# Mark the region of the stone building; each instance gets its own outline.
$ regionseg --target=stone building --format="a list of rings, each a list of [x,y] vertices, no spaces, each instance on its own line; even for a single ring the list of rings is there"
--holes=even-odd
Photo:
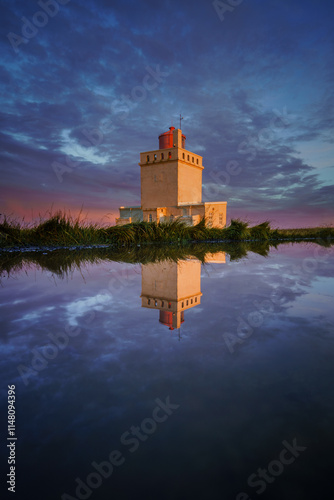
[[[116,219],[116,224],[120,225],[142,220],[150,222],[162,222],[180,218],[190,225],[196,225],[204,216],[209,226],[223,228],[226,224],[226,210],[227,202],[223,201],[217,202],[202,202],[202,172],[204,168],[202,162],[202,157],[185,149],[185,143],[186,139],[181,130],[170,127],[169,131],[159,135],[159,149],[140,153],[141,183],[141,207],[120,207],[120,217]]]

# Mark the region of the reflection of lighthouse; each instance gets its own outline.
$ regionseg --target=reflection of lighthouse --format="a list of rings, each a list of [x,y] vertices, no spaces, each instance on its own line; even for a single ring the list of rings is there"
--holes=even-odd
[[[142,307],[160,310],[159,322],[170,327],[170,329],[179,328],[184,321],[184,311],[200,304],[201,296],[201,262],[196,259],[174,262],[166,261],[159,263],[155,263],[142,265]]]

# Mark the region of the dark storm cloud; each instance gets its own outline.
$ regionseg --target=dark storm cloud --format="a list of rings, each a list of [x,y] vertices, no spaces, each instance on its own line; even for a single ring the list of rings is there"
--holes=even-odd
[[[186,147],[204,157],[204,194],[209,199],[227,199],[233,209],[252,208],[260,213],[264,209],[279,210],[304,205],[316,205],[330,211],[333,181],[321,182],[317,162],[304,156],[304,143],[310,142],[320,148],[333,140],[333,38],[330,22],[333,7],[329,0],[318,5],[315,1],[299,2],[242,2],[221,21],[211,2],[177,2],[169,0],[157,4],[153,1],[89,2],[81,3],[71,0],[65,5],[59,5],[59,11],[25,43],[21,43],[15,52],[6,35],[11,32],[21,36],[24,32],[22,16],[32,22],[36,13],[42,9],[39,3],[19,1],[3,3],[0,24],[3,35],[1,40],[2,64],[0,68],[2,103],[1,166],[3,185],[26,190],[26,203],[33,208],[33,199],[29,199],[29,188],[36,189],[43,184],[46,208],[52,203],[68,201],[71,192],[72,207],[85,201],[103,211],[116,210],[118,205],[140,203],[138,152],[157,148],[157,136],[171,125],[178,126],[178,113],[183,113],[182,127],[187,137]],[[225,172],[229,161],[239,162],[241,174],[212,178],[220,172]],[[53,168],[54,163],[76,167],[65,171],[60,182]],[[328,153],[324,161],[326,166],[333,166]],[[3,202],[5,210],[8,199],[4,191]]]

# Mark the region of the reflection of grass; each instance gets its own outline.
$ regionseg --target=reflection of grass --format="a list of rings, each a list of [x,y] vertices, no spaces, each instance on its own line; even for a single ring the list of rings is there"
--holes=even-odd
[[[263,241],[313,239],[329,240],[334,237],[334,227],[297,229],[272,229],[267,221],[249,228],[248,223],[233,219],[228,227],[221,229],[208,227],[204,219],[195,226],[187,226],[179,219],[170,222],[158,223],[141,222],[118,226],[101,227],[96,224],[89,224],[74,218],[62,212],[58,212],[35,226],[27,227],[22,223],[4,216],[0,222],[0,248],[17,248],[33,246],[41,247],[52,246],[80,246],[106,244],[116,246],[158,243],[170,243],[187,244],[191,242],[216,241],[241,241],[250,240]]]
[[[256,253],[256,246],[245,243],[238,244],[224,243],[195,243],[197,244],[179,245],[175,244],[163,245],[150,245],[134,246],[82,249],[73,251],[66,249],[61,249],[45,252],[28,251],[22,252],[17,251],[0,253],[0,272],[2,276],[25,269],[31,265],[36,265],[61,277],[69,274],[75,270],[92,263],[96,264],[103,261],[112,261],[128,263],[143,263],[160,262],[166,260],[177,261],[192,258],[196,258],[204,263],[206,253],[225,252],[230,255],[231,261],[247,256],[248,249]],[[261,243],[259,250],[260,255],[267,255],[269,251],[269,243]]]
[[[192,258],[196,258],[202,262],[206,263],[206,254],[212,254],[224,252],[230,256],[230,260],[237,260],[247,256],[248,252],[256,253],[265,257],[269,254],[271,247],[281,243],[287,243],[287,240],[274,243],[267,240],[260,241],[222,242],[194,242],[178,244],[173,243],[167,244],[153,244],[114,246],[110,246],[106,248],[84,248],[71,250],[67,249],[58,249],[50,251],[21,251],[0,252],[0,279],[21,270],[25,270],[31,266],[37,266],[44,270],[47,270],[60,277],[64,277],[90,264],[97,264],[101,262],[114,261],[134,264],[139,263],[145,264],[153,262],[160,262],[166,260],[176,261]],[[325,240],[316,240],[317,243],[321,243]]]

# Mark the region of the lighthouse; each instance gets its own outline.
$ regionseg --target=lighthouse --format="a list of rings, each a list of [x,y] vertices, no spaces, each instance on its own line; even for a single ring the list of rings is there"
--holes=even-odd
[[[119,225],[142,220],[150,222],[166,222],[179,218],[189,225],[196,225],[204,216],[208,226],[221,228],[226,226],[226,201],[202,202],[202,173],[204,168],[202,157],[186,149],[186,138],[181,129],[170,127],[168,131],[159,135],[159,149],[140,153],[141,185],[141,207],[120,207],[120,216],[115,223]]]
[[[159,323],[163,325],[168,326],[170,330],[179,329],[185,321],[185,311],[193,308],[201,304],[201,267],[202,263],[198,259],[189,257],[185,260],[155,262],[142,265],[142,289],[141,293],[142,307],[159,311]],[[226,256],[224,252],[219,252],[214,254],[208,252],[205,256],[205,262],[209,263],[222,264],[226,264]]]

